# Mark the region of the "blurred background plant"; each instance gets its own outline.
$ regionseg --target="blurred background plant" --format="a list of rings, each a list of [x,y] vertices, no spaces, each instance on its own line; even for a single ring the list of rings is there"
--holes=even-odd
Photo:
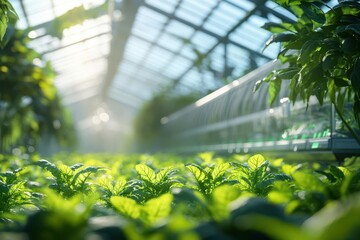
[[[194,93],[185,95],[174,95],[168,91],[162,91],[156,95],[149,101],[146,103],[144,105],[137,116],[134,124],[135,126],[135,137],[138,144],[138,148],[145,150],[152,149],[156,149],[157,142],[162,124],[162,122],[166,121],[166,116],[196,101],[199,96]]]
[[[62,105],[61,101],[54,83],[55,73],[50,64],[42,60],[41,55],[27,46],[29,39],[25,30],[14,30],[12,36],[1,51],[0,65],[0,152],[10,152],[13,147],[20,146],[27,146],[27,150],[31,152],[35,151],[41,136],[54,136],[59,143],[69,146],[75,145],[75,135],[70,114]]]

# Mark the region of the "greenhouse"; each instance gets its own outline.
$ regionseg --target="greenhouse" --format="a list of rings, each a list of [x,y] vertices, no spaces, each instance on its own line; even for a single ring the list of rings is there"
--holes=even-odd
[[[360,235],[360,34],[360,2],[356,0],[120,0],[0,0],[0,240],[21,240],[200,239],[238,239],[323,240],[358,239]]]

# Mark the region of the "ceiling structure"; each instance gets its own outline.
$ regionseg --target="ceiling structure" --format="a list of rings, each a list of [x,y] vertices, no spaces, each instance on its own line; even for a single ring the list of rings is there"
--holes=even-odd
[[[151,98],[153,94],[166,87],[176,94],[184,94],[194,92],[204,95],[275,58],[279,51],[279,45],[274,44],[263,50],[270,33],[260,27],[268,21],[276,22],[294,20],[288,12],[270,0],[110,0],[10,0],[19,15],[18,28],[32,28],[28,35],[31,39],[30,46],[42,54],[46,60],[50,61],[57,73],[55,81],[64,102],[73,112],[77,127],[88,133],[82,135],[82,139],[94,138],[92,133],[107,130],[107,134],[119,135],[131,133],[133,118],[144,103]],[[98,8],[97,15],[64,30],[61,38],[50,34],[56,18],[79,6],[88,11]],[[98,142],[85,146],[93,149]],[[109,122],[104,127],[101,122]]]

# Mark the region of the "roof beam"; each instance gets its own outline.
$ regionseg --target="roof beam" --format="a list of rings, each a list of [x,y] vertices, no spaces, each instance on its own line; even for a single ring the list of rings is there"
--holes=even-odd
[[[217,39],[219,43],[225,42],[228,43],[232,44],[249,52],[257,56],[264,58],[268,60],[272,60],[269,57],[261,53],[251,49],[244,45],[234,41],[228,39],[228,35],[224,36],[219,35],[206,29],[205,28],[200,26],[200,27],[186,20],[170,14],[158,8],[147,3],[144,3],[144,7],[145,6],[150,9],[168,17],[169,19],[170,17],[173,19],[191,27],[198,31],[200,31],[213,37]]]
[[[218,46],[223,43],[225,44],[230,43],[238,46],[238,44],[234,42],[229,39],[230,34],[232,33],[245,22],[259,9],[256,7],[250,11],[234,26],[230,29],[224,37],[221,37],[217,43],[205,53],[204,52],[204,57],[206,57]],[[178,77],[175,81],[175,85],[192,69],[193,69],[196,64],[195,61],[192,66],[191,66]],[[239,47],[248,51],[251,53],[266,59],[270,60],[270,58],[264,55],[253,50],[246,48],[248,47],[243,47],[239,46]],[[266,0],[263,0],[264,4]]]
[[[101,90],[101,98],[103,101],[106,99],[108,91],[114,78],[115,78],[118,68],[122,60],[124,54],[127,41],[131,33],[132,27],[135,21],[136,16],[139,8],[143,1],[139,0],[123,0],[121,5],[121,9],[115,9],[115,11],[121,10],[121,21],[117,21],[113,16],[112,23],[112,39],[110,45],[110,51],[108,59],[108,66],[103,83]]]
[[[195,59],[189,58],[189,57],[182,54],[178,52],[176,52],[166,47],[161,45],[156,42],[152,41],[150,41],[147,39],[141,36],[134,34],[132,34],[132,37],[134,37],[138,39],[149,43],[153,46],[155,46],[172,54],[176,56],[179,56],[187,60],[192,61]],[[137,63],[137,64],[139,67],[144,66],[145,61]],[[145,55],[148,57],[149,55],[150,54]]]
[[[182,4],[183,0],[179,0],[176,5],[172,13],[169,13],[168,19],[161,28],[156,38],[155,43],[154,41],[150,42],[150,46],[151,45],[148,51],[148,53],[151,52],[154,47],[155,45],[156,47],[156,42],[158,41],[160,37],[164,32],[164,31],[169,24],[176,11],[177,11],[181,4]],[[149,54],[146,54],[144,58],[139,63],[139,65],[140,67],[144,65],[144,64],[148,58]]]
[[[19,2],[21,7],[22,13],[23,11],[24,17],[28,28],[30,26],[29,19],[27,12],[25,9],[25,6],[23,0],[19,0]]]

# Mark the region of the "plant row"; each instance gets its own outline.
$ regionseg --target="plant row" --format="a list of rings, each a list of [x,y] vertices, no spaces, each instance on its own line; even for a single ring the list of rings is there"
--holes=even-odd
[[[53,156],[50,160],[41,159],[37,156],[16,156],[0,155],[0,239],[37,239],[160,239],[260,239],[355,239],[360,233],[360,192],[360,173],[357,162],[343,166],[315,163],[288,163],[280,159],[270,160],[259,154],[250,157],[237,155],[222,157],[209,153],[203,153],[196,156],[184,157],[169,155],[109,155],[105,154],[89,155],[65,154]]]

